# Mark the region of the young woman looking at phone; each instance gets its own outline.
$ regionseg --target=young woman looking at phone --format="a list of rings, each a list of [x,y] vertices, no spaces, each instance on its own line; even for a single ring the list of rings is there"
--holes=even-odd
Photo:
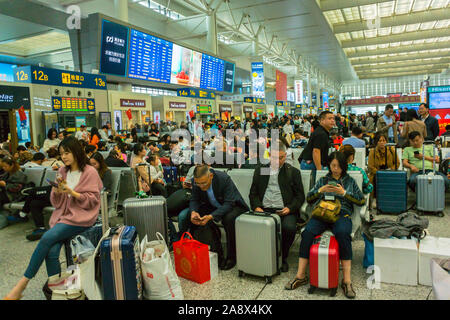
[[[21,298],[29,282],[37,273],[45,259],[48,277],[61,272],[59,258],[61,246],[67,240],[91,227],[97,220],[100,207],[100,192],[103,186],[96,169],[88,164],[88,160],[80,143],[75,137],[66,137],[59,146],[60,153],[65,166],[59,169],[57,181],[58,187],[52,189],[50,200],[55,209],[49,222],[50,228],[41,238],[32,256],[28,267],[23,276],[5,298],[5,300],[17,300]]]

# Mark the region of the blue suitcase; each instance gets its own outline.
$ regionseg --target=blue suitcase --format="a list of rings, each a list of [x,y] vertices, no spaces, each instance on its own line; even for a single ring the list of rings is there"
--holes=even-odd
[[[135,227],[131,226],[122,226],[118,228],[112,228],[110,236],[103,240],[101,244],[100,251],[101,268],[103,289],[103,295],[105,300],[142,300],[142,281],[140,263],[140,244],[138,234]]]
[[[177,167],[163,167],[164,172],[163,173],[165,182],[169,184],[171,184],[178,181]]]
[[[376,191],[377,213],[392,214],[399,214],[407,211],[407,194],[408,190],[407,181],[407,172],[399,170],[391,170],[378,170],[376,174]],[[394,147],[394,161],[398,161],[396,156],[397,152],[395,144],[388,143],[386,146],[386,160],[385,167],[388,168],[387,158],[388,152],[388,147]],[[400,164],[397,162],[395,168]]]

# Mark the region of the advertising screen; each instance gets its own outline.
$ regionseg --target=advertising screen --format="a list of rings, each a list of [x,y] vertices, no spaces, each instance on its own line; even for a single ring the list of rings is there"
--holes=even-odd
[[[252,62],[251,66],[252,68],[252,93],[254,97],[261,98],[265,98],[265,88],[264,73],[264,69],[263,62]]]
[[[21,145],[25,145],[26,142],[31,142],[30,124],[29,120],[30,118],[29,111],[25,111],[27,119],[20,121],[19,111],[16,111],[16,120],[18,140],[18,144]]]
[[[28,87],[4,86],[0,86],[0,109],[17,109],[22,106],[26,109],[30,109],[30,100],[29,89]]]
[[[174,44],[173,47],[172,57],[171,76],[171,83],[181,85],[196,87],[200,87],[200,83],[202,67],[202,55],[199,53],[189,49]]]
[[[18,66],[16,65],[0,63],[0,81],[13,82],[14,82],[14,68]]]
[[[429,93],[429,103],[430,109],[446,109],[450,108],[450,91],[446,92],[441,92]]]
[[[124,26],[106,20],[102,20],[102,27],[101,53],[100,62],[100,71],[103,73],[121,76],[125,76],[126,74],[128,39],[128,28]]]

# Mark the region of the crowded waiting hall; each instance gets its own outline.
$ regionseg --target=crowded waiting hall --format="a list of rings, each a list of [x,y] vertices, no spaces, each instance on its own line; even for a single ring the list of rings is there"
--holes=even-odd
[[[0,227],[0,298],[4,300],[350,300],[450,300],[450,190],[450,95],[449,50],[450,2],[446,0],[272,0],[93,0],[89,1],[45,0],[0,1]]]

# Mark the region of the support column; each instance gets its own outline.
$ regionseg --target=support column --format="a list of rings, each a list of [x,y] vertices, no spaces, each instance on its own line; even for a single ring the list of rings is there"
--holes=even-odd
[[[253,56],[258,56],[259,54],[258,55],[259,51],[259,43],[257,41],[253,41],[252,44],[252,50]]]
[[[117,19],[118,19],[124,22],[128,22],[128,1],[126,0],[114,0],[115,15]]]
[[[311,83],[311,76],[310,71],[308,71],[307,76],[307,82],[308,98],[308,106],[309,108],[312,104],[312,100]]]
[[[317,79],[317,108],[320,108],[321,106],[321,100],[320,96],[321,92],[320,75],[321,74],[318,74]]]
[[[207,30],[207,48],[212,54],[217,55],[218,50],[217,49],[217,30],[216,13],[214,12],[209,15],[208,14],[206,18]]]

